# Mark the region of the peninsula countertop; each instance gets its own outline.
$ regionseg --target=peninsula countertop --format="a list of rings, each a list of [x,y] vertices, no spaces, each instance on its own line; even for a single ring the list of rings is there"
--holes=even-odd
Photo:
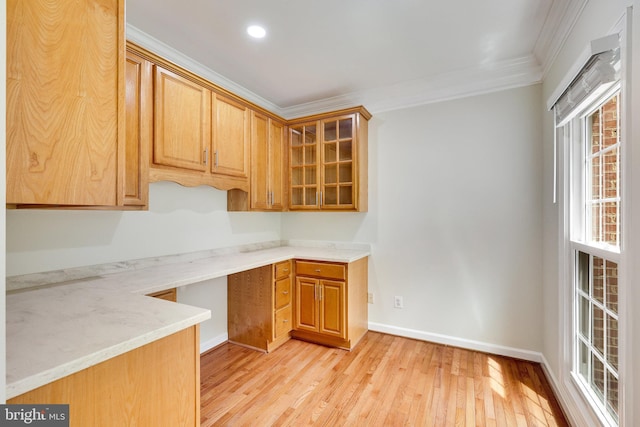
[[[200,282],[290,259],[303,259],[349,263],[370,255],[368,247],[354,249],[331,246],[299,246],[288,245],[248,251],[227,250],[196,257],[166,257],[151,263],[132,263],[121,271],[48,284],[46,278],[57,275],[40,274],[43,283],[38,286],[31,280],[30,287],[22,288],[15,278],[6,279],[19,284],[6,297],[6,342],[7,346],[6,367],[6,397],[11,398],[207,320],[212,316],[209,310],[144,296],[147,294]]]

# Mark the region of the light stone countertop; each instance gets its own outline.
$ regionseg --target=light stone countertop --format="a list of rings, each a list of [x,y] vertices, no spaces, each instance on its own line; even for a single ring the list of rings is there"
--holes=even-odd
[[[32,288],[21,286],[21,277],[7,277],[8,292],[6,300],[6,398],[11,398],[209,319],[211,315],[209,310],[144,296],[150,293],[200,282],[294,258],[348,263],[370,255],[368,246],[349,248],[317,245],[303,246],[296,244],[248,251],[230,250],[209,253],[204,256],[187,256],[163,257],[160,263],[133,262],[125,268],[119,265],[120,272],[104,274],[109,268],[94,266],[96,272],[102,273],[85,277],[73,280],[75,274],[72,270],[64,271],[62,276],[54,274],[50,275],[58,278],[67,276],[71,280],[53,284],[47,281],[48,274],[39,274],[27,280]]]

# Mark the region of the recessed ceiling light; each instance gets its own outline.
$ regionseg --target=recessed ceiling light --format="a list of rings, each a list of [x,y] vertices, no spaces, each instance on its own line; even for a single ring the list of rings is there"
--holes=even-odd
[[[262,27],[257,25],[252,25],[247,28],[247,32],[251,37],[258,38],[264,38],[266,34],[266,30]]]

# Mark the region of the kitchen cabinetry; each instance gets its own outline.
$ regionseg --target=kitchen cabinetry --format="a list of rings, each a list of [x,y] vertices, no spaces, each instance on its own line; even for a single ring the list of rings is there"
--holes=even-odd
[[[159,66],[155,66],[154,118],[155,122],[155,131],[153,143],[153,164],[172,167],[200,172],[206,172],[209,157],[208,153],[211,139],[211,91],[189,80]]]
[[[195,427],[200,425],[200,375],[199,326],[196,325],[60,379],[8,400],[8,404],[70,404],[70,427],[90,426],[101,427],[138,425],[143,426],[190,426]]]
[[[284,210],[284,202],[283,198],[285,165],[285,145],[284,124],[265,115],[253,112],[252,116],[251,179],[251,188],[250,192],[251,210],[280,211]]]
[[[125,108],[125,73],[124,0],[104,0],[98,5],[93,1],[54,2],[41,0],[7,0],[7,112],[6,153],[7,175],[6,202],[10,205],[38,205],[111,207],[124,206]]]
[[[213,131],[211,172],[238,179],[242,182],[248,182],[249,177],[250,151],[250,110],[244,105],[231,99],[215,93],[213,99]]]
[[[292,274],[291,261],[288,260],[274,264],[237,273],[228,276],[228,327],[229,341],[242,345],[268,352],[272,351],[290,339],[290,333],[292,326],[292,289],[291,278]]]
[[[301,260],[295,260],[295,309],[293,337],[343,348],[352,349],[368,330],[367,283],[368,258],[363,258],[350,263],[336,263]]]
[[[124,190],[124,205],[135,206],[146,209],[148,205],[149,184],[148,179],[149,155],[153,132],[153,85],[152,64],[148,61],[132,52],[127,51],[126,62],[126,136]]]
[[[367,153],[368,121],[371,116],[362,106],[354,109],[343,110],[329,114],[313,116],[289,121],[289,209],[294,210],[334,210],[367,211],[368,207],[368,160]]]
[[[238,189],[244,192],[249,192],[250,156],[250,124],[251,110],[247,103],[198,76],[130,42],[129,50],[152,64],[154,77],[153,92],[153,120],[154,124],[149,175],[150,182],[165,180],[172,181],[187,186],[209,185],[222,190]]]

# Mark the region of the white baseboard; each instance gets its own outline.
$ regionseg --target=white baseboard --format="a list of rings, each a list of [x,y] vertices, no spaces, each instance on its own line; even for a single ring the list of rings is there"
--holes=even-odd
[[[525,360],[540,363],[543,361],[543,355],[538,352],[471,340],[445,335],[387,325],[373,322],[368,322],[369,330],[415,339],[463,348],[478,351]]]
[[[598,427],[603,425],[598,419],[597,415],[589,405],[582,399],[577,390],[571,390],[571,387],[565,386],[558,380],[543,354],[541,365],[557,399],[567,419],[572,426]]]
[[[228,333],[223,333],[208,340],[200,343],[200,352],[201,354],[215,347],[228,341]]]
[[[582,424],[578,424],[575,418],[575,405],[571,404],[571,399],[567,399],[563,392],[559,382],[543,354],[541,365],[549,383],[564,413],[571,425],[584,425]]]

